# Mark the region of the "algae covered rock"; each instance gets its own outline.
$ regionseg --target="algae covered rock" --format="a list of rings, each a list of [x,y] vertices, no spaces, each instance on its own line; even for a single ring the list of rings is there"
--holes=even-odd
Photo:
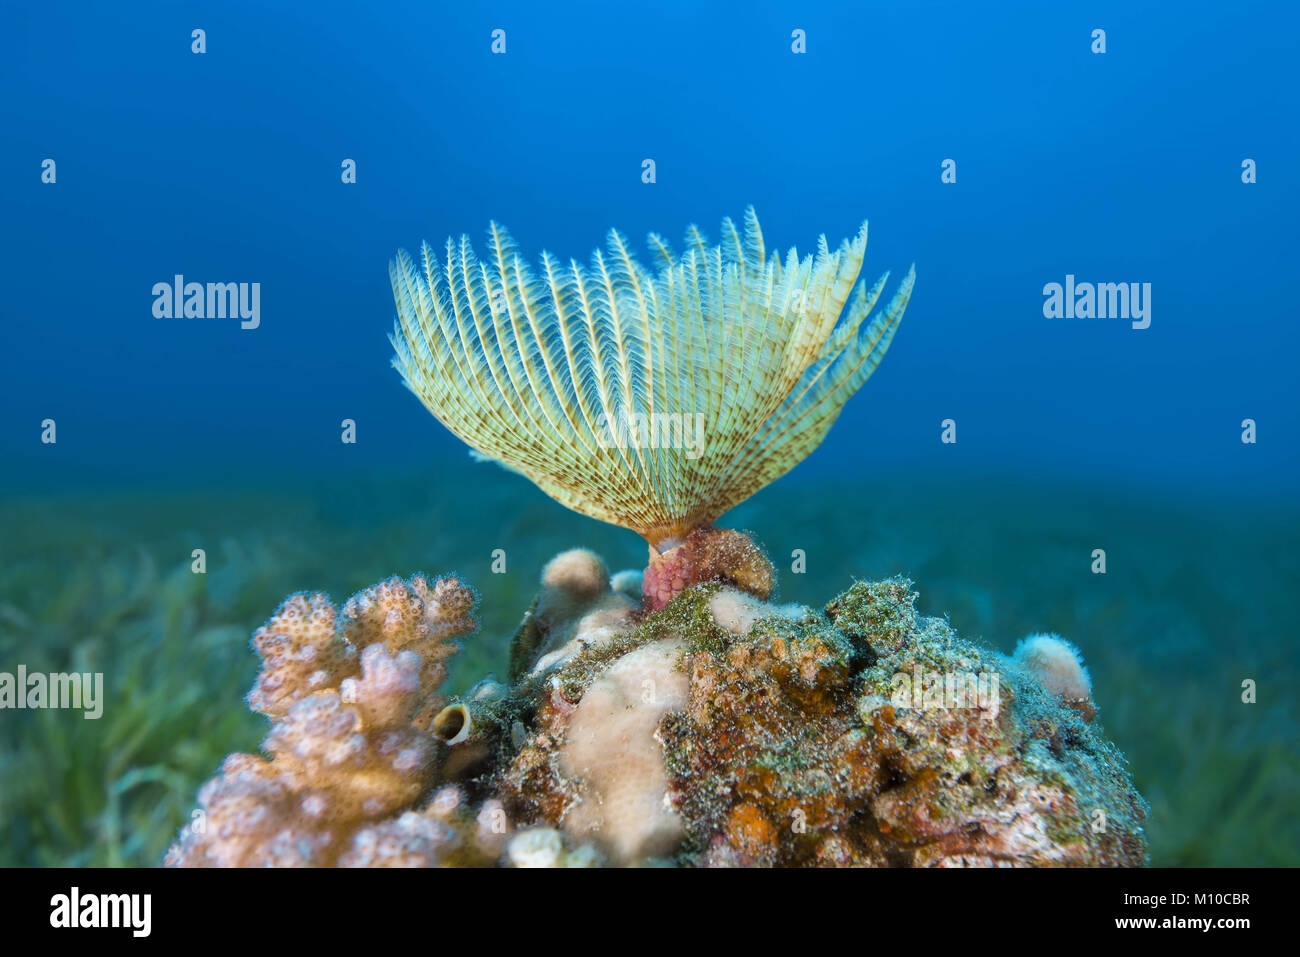
[[[769,605],[724,586],[696,586],[619,638],[569,660],[541,684],[529,734],[495,779],[508,808],[594,841],[614,864],[672,858],[678,864],[721,866],[821,865],[890,866],[1035,865],[1135,866],[1145,863],[1144,803],[1132,784],[1122,756],[1084,716],[1093,710],[1053,694],[1032,668],[961,639],[943,620],[918,616],[909,582],[857,583],[821,611]],[[641,695],[620,679],[620,710],[608,710],[608,682],[635,662]],[[585,708],[591,695],[601,701],[601,720],[592,721]],[[649,654],[656,667],[643,667],[637,659]],[[666,846],[675,829],[682,837],[674,848]]]

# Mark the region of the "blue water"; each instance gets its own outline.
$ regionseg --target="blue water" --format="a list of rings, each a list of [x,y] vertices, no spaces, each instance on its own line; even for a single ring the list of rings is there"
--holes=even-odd
[[[277,10],[260,3],[6,4],[0,36],[4,295],[0,302],[0,452],[6,483],[39,488],[71,482],[256,483],[269,472],[432,470],[464,451],[403,388],[389,364],[393,307],[385,264],[397,249],[468,232],[479,241],[490,218],[507,224],[526,251],[584,257],[613,225],[638,242],[651,229],[676,240],[692,221],[716,237],[718,220],[756,205],[770,246],[811,248],[822,231],[835,243],[869,218],[868,273],[917,267],[916,292],[890,354],[802,473],[1013,474],[1213,496],[1225,504],[1287,496],[1300,478],[1294,367],[1297,351],[1296,6],[1284,4],[911,3],[609,4],[318,3]],[[180,273],[189,280],[261,283],[261,323],[154,318],[151,287]],[[1152,283],[1152,324],[1043,318],[1044,283],[1078,281]],[[957,420],[957,445],[939,443],[942,419]],[[357,444],[339,442],[342,419],[357,421]],[[39,442],[44,418],[57,421],[57,445]],[[206,29],[207,53],[191,53],[191,29]],[[1257,421],[1258,443],[1240,442],[1242,419]],[[1257,161],[1258,183],[1241,183],[1243,159]],[[957,183],[940,182],[943,160],[957,161]],[[807,53],[791,53],[793,29],[806,30]],[[1094,28],[1106,29],[1106,53],[1090,52]],[[506,54],[491,53],[493,29],[506,30]],[[357,183],[341,183],[343,160],[356,160]],[[43,159],[56,160],[56,183],[41,183]],[[656,160],[657,182],[640,181],[644,158]]]

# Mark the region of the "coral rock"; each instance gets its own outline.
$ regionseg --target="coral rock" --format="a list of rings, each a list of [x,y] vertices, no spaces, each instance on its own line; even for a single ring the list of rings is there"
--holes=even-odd
[[[681,545],[692,580],[660,610],[647,612],[584,549],[563,553],[546,566],[535,601],[512,647],[512,682],[482,681],[460,700],[432,712],[452,636],[472,626],[473,593],[456,580],[391,579],[352,598],[339,613],[321,596],[294,596],[254,637],[265,666],[249,701],[272,718],[262,756],[233,754],[198,794],[203,813],[168,852],[165,864],[194,866],[622,866],[669,862],[691,866],[1131,866],[1145,863],[1144,805],[1123,759],[1096,722],[1090,681],[1077,649],[1055,635],[1030,636],[1010,658],[963,639],[943,620],[919,615],[910,581],[857,582],[822,610],[769,604],[770,567],[744,536],[712,530]],[[650,591],[675,559],[647,572]]]
[[[1141,865],[1145,862],[1144,803],[1131,782],[1123,757],[1054,685],[992,651],[961,639],[943,620],[919,616],[910,582],[896,579],[855,585],[819,613],[769,604],[717,583],[691,587],[611,644],[573,655],[532,691],[532,724],[518,735],[493,783],[521,821],[597,842],[613,864],[632,864],[672,856],[678,863],[711,866],[844,866]]]

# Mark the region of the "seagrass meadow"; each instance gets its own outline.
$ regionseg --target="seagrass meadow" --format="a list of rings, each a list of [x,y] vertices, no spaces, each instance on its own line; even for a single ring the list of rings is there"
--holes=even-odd
[[[0,864],[154,866],[191,811],[195,791],[229,751],[255,751],[267,723],[243,704],[258,669],[248,638],[290,592],[322,589],[337,600],[391,574],[456,572],[479,591],[481,627],[452,661],[448,690],[461,692],[489,672],[505,676],[510,638],[536,590],[539,569],[555,552],[577,543],[603,553],[612,568],[641,566],[645,546],[624,532],[568,512],[502,469],[465,460],[450,463],[437,478],[392,476],[275,486],[252,493],[225,489],[9,497],[0,513],[0,660],[23,655],[30,670],[104,672],[106,701],[98,721],[59,711],[10,712],[0,728]],[[818,603],[858,580],[902,574],[913,579],[923,614],[945,616],[964,634],[1006,652],[1026,633],[1050,627],[1081,647],[1092,673],[1100,724],[1128,758],[1136,785],[1151,805],[1145,827],[1152,865],[1297,865],[1300,839],[1292,810],[1300,801],[1299,717],[1294,699],[1275,692],[1300,680],[1300,666],[1283,628],[1300,613],[1300,567],[1293,549],[1300,517],[1275,510],[1235,509],[1230,520],[1193,500],[1154,502],[1135,493],[1101,497],[1081,486],[985,482],[954,489],[939,481],[829,481],[795,474],[729,513],[727,522],[755,534],[776,564],[780,601]],[[1108,575],[1091,575],[1088,554],[1099,534],[1108,543]],[[1263,678],[1258,704],[1242,705],[1240,684]],[[194,547],[208,551],[207,574],[191,573]],[[790,573],[792,550],[806,551],[806,572]],[[506,550],[506,572],[492,573],[493,548]]]

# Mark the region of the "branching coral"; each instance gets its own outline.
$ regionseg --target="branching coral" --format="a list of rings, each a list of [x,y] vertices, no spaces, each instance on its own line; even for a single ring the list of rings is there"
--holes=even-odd
[[[443,701],[436,691],[445,676],[443,661],[457,649],[450,639],[473,630],[474,594],[454,577],[429,582],[418,575],[408,581],[394,578],[353,596],[339,612],[323,594],[292,596],[254,636],[253,645],[263,658],[263,668],[248,699],[250,706],[273,720],[263,746],[270,760],[249,754],[232,754],[198,796],[202,812],[167,854],[166,864],[191,866],[316,865],[394,857],[410,860],[432,859],[451,848],[449,826],[435,817],[405,815],[387,823],[384,819],[409,808],[432,787],[443,746],[426,728]]]

